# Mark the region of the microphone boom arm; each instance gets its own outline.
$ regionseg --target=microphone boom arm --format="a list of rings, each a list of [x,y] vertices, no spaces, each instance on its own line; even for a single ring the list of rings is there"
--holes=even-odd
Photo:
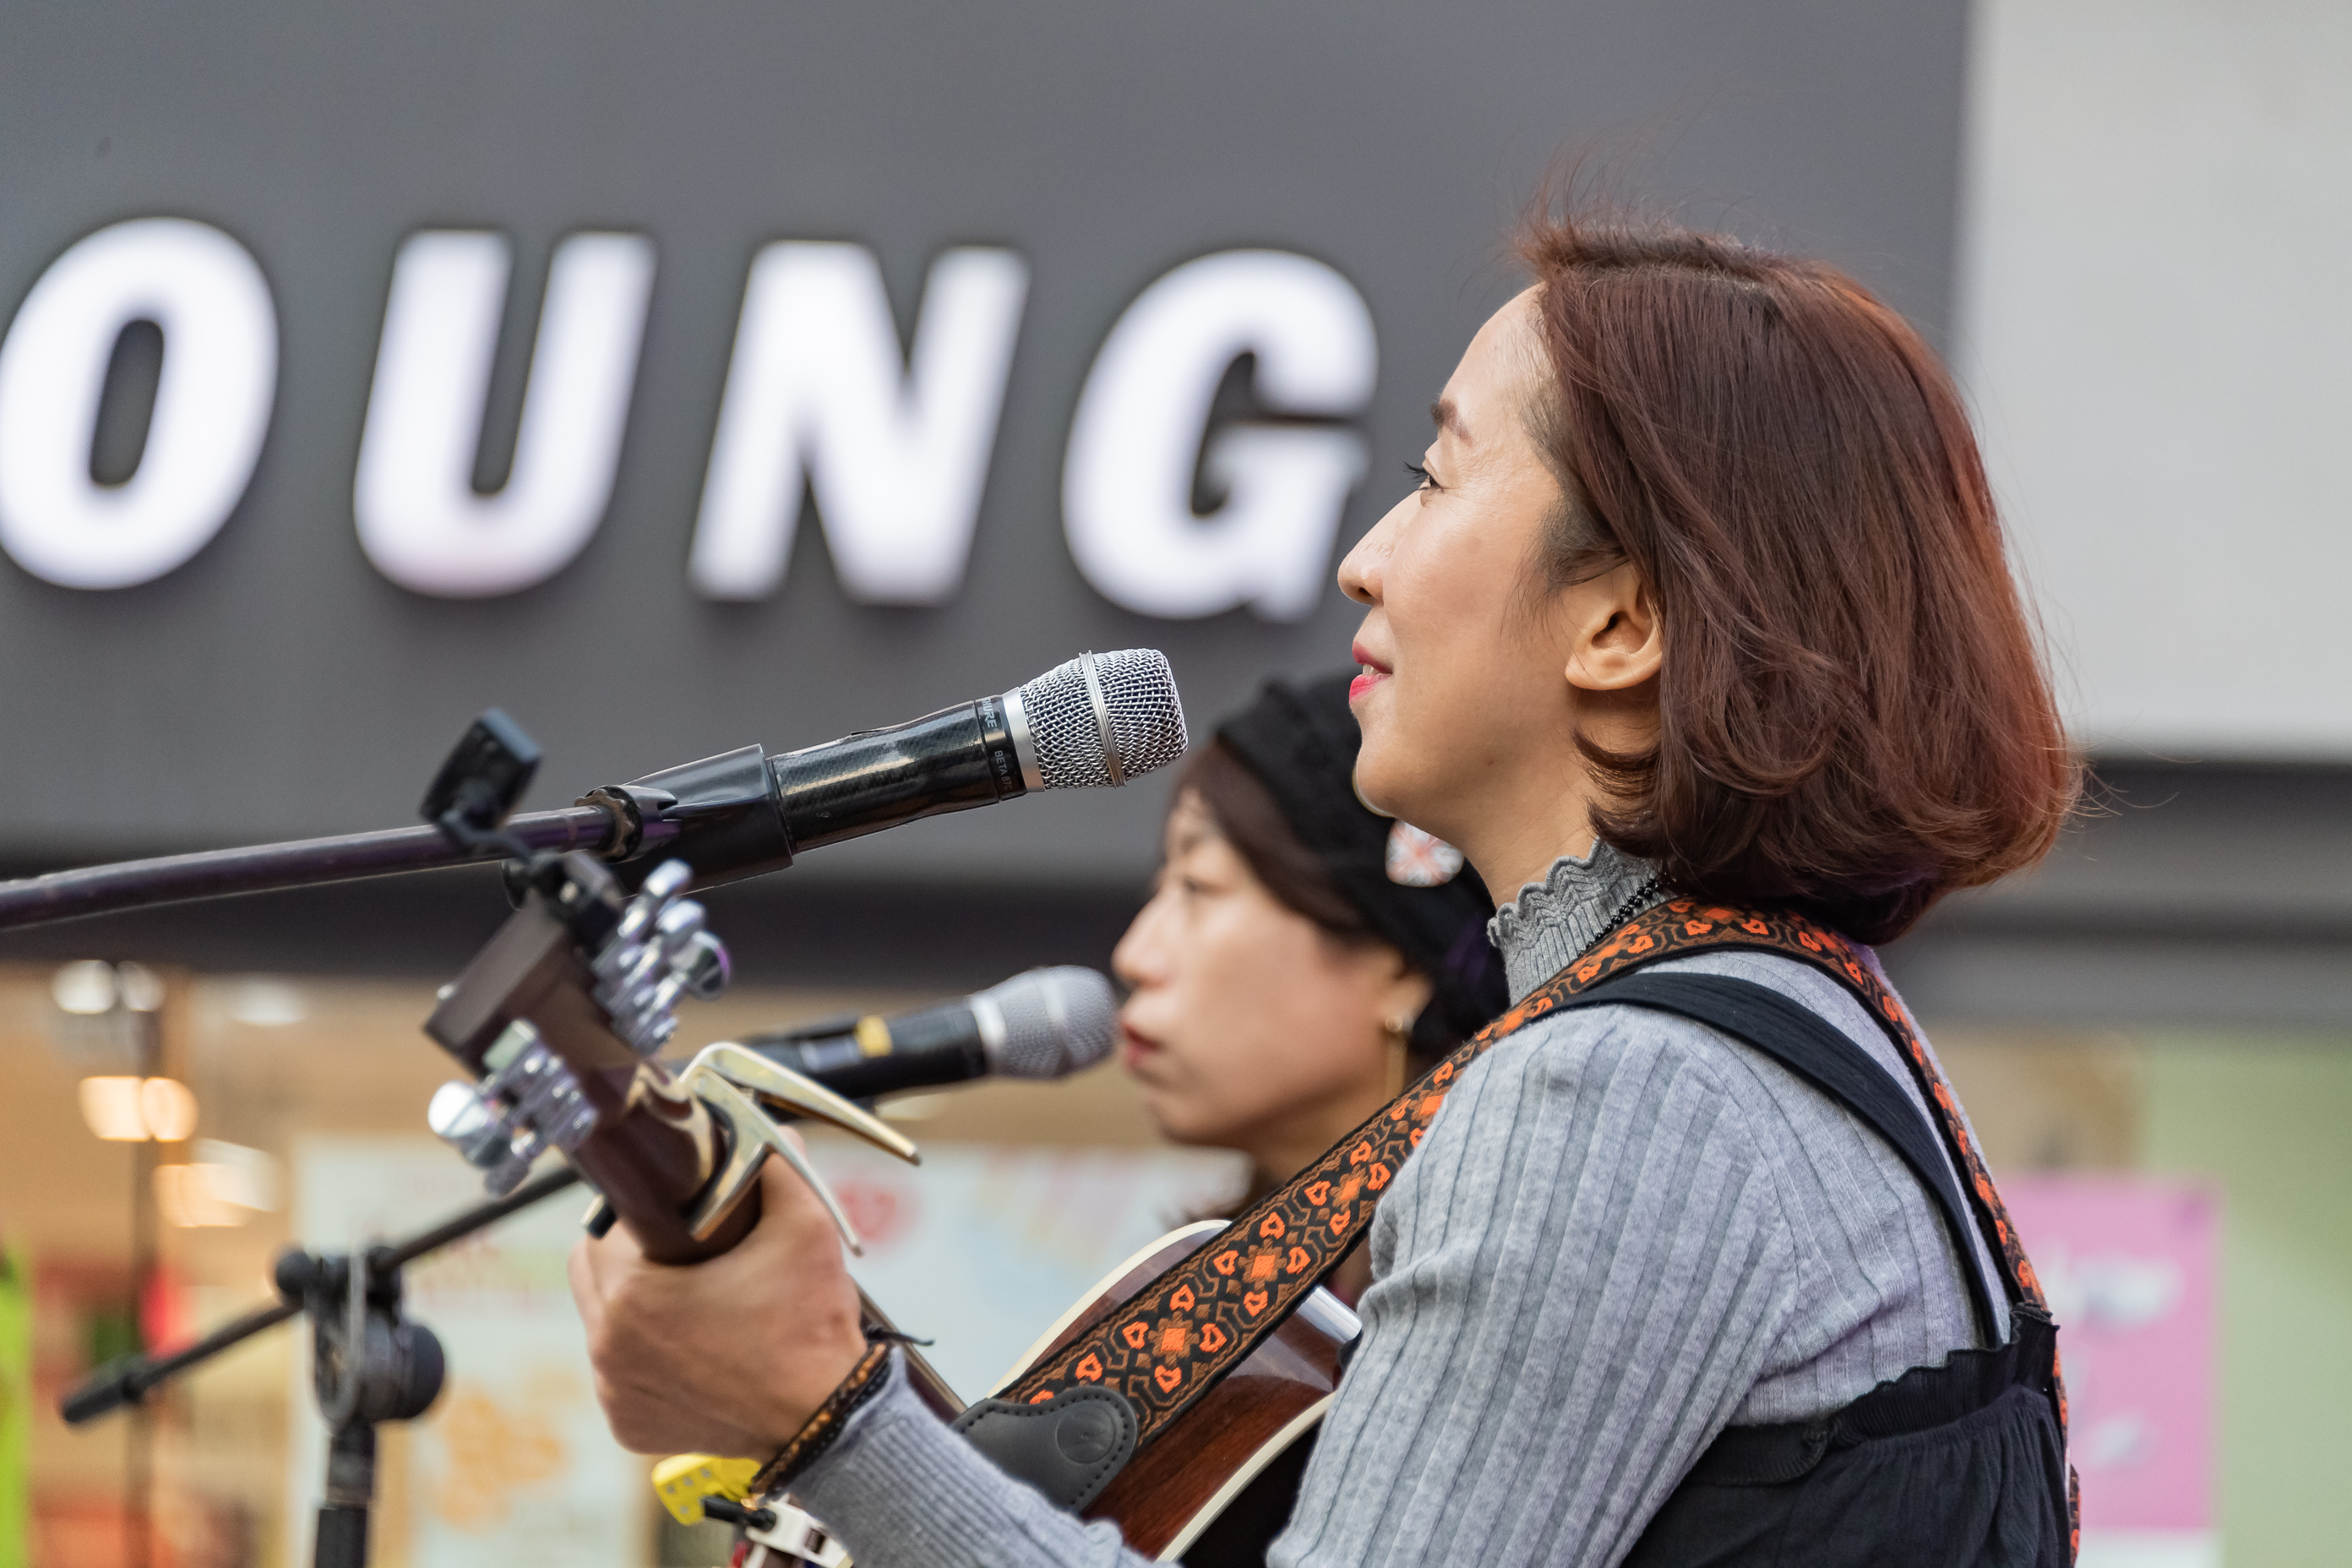
[[[799,852],[945,812],[958,811],[1045,789],[1116,786],[1181,757],[1188,744],[1181,709],[1165,656],[1153,649],[1132,649],[1071,659],[1013,690],[771,758],[756,744],[591,793],[569,808],[508,816],[538,762],[537,746],[495,710],[478,720],[436,776],[424,814],[432,825],[97,865],[0,882],[0,931],[163,904],[344,881],[516,857],[584,852],[606,862],[643,862],[622,884],[632,889],[658,860],[683,859],[703,887],[789,866]]]
[[[667,849],[694,866],[705,885],[790,866],[796,851],[942,811],[962,809],[1025,793],[1016,763],[1008,780],[1001,758],[1013,755],[1000,699],[991,698],[887,729],[772,759],[756,744],[647,776],[628,785],[599,787],[572,807],[513,816],[503,823],[504,837],[533,851],[584,851],[608,861],[634,861]],[[131,910],[503,860],[508,849],[489,843],[460,847],[435,826],[416,826],[103,864],[0,881],[0,931],[26,928]],[[952,753],[956,745],[985,747],[989,763],[946,790],[921,774],[924,763]],[[867,790],[859,811],[845,810],[861,783]],[[790,830],[796,817],[808,841],[796,843]],[[877,776],[890,778],[896,788],[874,792]]]
[[[133,909],[361,879],[501,859],[503,851],[488,847],[461,850],[435,826],[419,826],[77,868],[0,883],[0,930],[19,929]],[[600,803],[510,816],[504,830],[534,850],[584,850],[604,856],[618,847],[625,830],[624,816],[612,805]],[[654,848],[677,831],[670,823],[647,823],[641,847]]]

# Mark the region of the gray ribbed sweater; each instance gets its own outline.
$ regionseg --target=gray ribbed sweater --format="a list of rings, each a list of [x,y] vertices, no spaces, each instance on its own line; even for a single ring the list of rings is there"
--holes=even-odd
[[[1605,1007],[1553,1016],[1508,1037],[1466,1071],[1377,1214],[1370,1240],[1374,1281],[1360,1304],[1366,1331],[1328,1416],[1292,1521],[1269,1559],[1287,1568],[1430,1563],[1604,1565],[1620,1560],[1696,1456],[1724,1426],[1798,1420],[1840,1407],[1885,1380],[1979,1343],[1961,1263],[1933,1205],[1890,1149],[1823,1096],[1758,1053],[1697,1025],[1642,1008]],[[994,1469],[931,1416],[899,1383],[870,1404],[795,1489],[805,1507],[833,1525],[863,1568],[983,1568],[1140,1563],[1108,1525],[1084,1526]],[[1587,859],[1564,858],[1493,922],[1515,999],[1549,977],[1594,940],[1648,873],[1602,846]],[[1722,952],[1658,965],[1757,980],[1816,1008],[1872,1053],[1918,1100],[1893,1046],[1844,990],[1800,963],[1764,955]],[[1970,1237],[1971,1260],[2000,1291],[1981,1238]]]

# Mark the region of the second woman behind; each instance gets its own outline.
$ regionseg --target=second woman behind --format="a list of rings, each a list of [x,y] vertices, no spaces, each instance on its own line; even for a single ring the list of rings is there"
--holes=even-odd
[[[1120,1055],[1160,1131],[1175,1142],[1234,1149],[1251,1161],[1244,1206],[1315,1159],[1505,1007],[1504,981],[1486,929],[1494,906],[1481,880],[1452,847],[1364,806],[1351,784],[1360,732],[1347,702],[1351,672],[1298,683],[1270,683],[1253,705],[1227,720],[1181,774],[1164,831],[1163,861],[1152,895],[1117,947],[1113,967],[1132,994],[1120,1016]],[[1369,1276],[1360,1250],[1332,1282],[1351,1301]]]

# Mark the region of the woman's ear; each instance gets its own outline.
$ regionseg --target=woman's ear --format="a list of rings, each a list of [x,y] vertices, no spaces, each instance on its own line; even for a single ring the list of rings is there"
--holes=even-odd
[[[1386,982],[1378,998],[1380,1005],[1379,1016],[1384,1026],[1399,1018],[1409,1022],[1418,1016],[1433,999],[1434,987],[1430,978],[1409,965],[1401,953],[1390,949]]]
[[[1583,692],[1625,692],[1654,679],[1663,664],[1663,631],[1654,599],[1646,580],[1631,562],[1623,562],[1606,572],[1563,590],[1559,612],[1568,644],[1564,674],[1569,684]]]

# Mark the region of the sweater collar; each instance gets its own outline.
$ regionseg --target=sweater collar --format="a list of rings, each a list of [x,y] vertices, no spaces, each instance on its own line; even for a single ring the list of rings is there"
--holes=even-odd
[[[1654,863],[1623,855],[1606,843],[1596,841],[1591,853],[1582,858],[1564,855],[1554,862],[1542,881],[1527,883],[1514,901],[1500,908],[1487,925],[1487,933],[1502,954],[1510,999],[1515,1004],[1564,969],[1612,927],[1662,900],[1666,894],[1653,888],[1647,896],[1633,901],[1657,873]]]

